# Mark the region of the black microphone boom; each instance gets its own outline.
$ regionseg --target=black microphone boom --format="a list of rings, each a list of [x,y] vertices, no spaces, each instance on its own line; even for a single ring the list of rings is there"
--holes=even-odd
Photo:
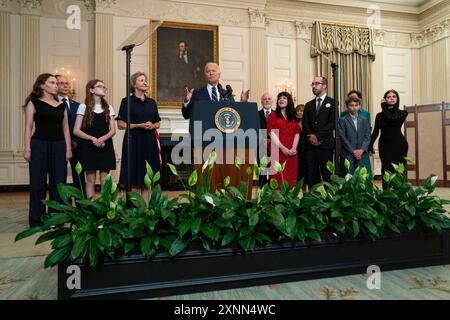
[[[226,98],[226,93],[225,89],[223,89],[222,85],[219,83],[217,86],[218,90],[220,94],[225,101]]]
[[[231,98],[233,94],[233,90],[230,85],[226,85],[226,98],[229,99],[230,99],[230,96]]]

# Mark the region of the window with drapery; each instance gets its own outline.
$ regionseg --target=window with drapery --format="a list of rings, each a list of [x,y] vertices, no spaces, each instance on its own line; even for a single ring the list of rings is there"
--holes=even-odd
[[[362,107],[372,113],[372,108],[371,104],[372,98],[372,63],[375,59],[373,44],[372,30],[369,28],[323,23],[316,21],[313,25],[311,43],[311,57],[316,57],[316,69],[317,75],[325,76],[328,80],[328,94],[333,97],[335,96],[339,102],[340,111],[346,110],[345,101],[347,93],[352,89],[361,91],[363,95]],[[333,82],[331,65],[334,61],[338,66],[337,73],[337,94],[333,92]]]

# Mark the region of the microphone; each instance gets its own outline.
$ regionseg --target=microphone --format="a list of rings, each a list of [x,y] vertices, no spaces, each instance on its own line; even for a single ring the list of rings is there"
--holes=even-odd
[[[229,99],[231,96],[232,98],[233,92],[233,90],[230,85],[226,85],[226,89],[227,89],[226,93],[226,97]]]
[[[224,89],[223,88],[221,84],[219,83],[217,86],[218,90],[220,94],[225,101],[226,98],[226,90]]]

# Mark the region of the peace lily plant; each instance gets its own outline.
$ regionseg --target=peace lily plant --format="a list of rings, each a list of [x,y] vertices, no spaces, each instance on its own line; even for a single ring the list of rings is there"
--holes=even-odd
[[[259,189],[254,199],[246,199],[247,184],[242,181],[237,188],[230,185],[230,177],[225,178],[221,189],[211,187],[209,181],[217,156],[213,151],[201,172],[193,171],[185,184],[174,166],[169,164],[170,171],[179,178],[186,191],[171,200],[161,191],[159,172],[154,173],[148,164],[145,180],[150,196],[147,202],[139,193],[128,192],[129,205],[109,175],[106,179],[99,197],[86,198],[83,191],[60,183],[57,188],[63,203],[47,200],[43,201],[45,205],[57,212],[53,216],[45,215],[42,226],[30,228],[16,235],[16,241],[41,232],[35,244],[51,241],[52,252],[45,258],[44,267],[51,267],[64,262],[86,261],[94,268],[99,261],[127,254],[140,254],[149,258],[160,252],[175,256],[187,248],[190,244],[197,243],[206,251],[219,249],[226,246],[230,246],[248,251],[282,241],[299,241],[307,243],[352,237],[376,239],[388,233],[400,233],[418,229],[428,229],[440,232],[450,227],[450,223],[443,205],[450,202],[433,195],[437,176],[431,175],[422,186],[415,188],[404,179],[404,165],[395,166],[395,173],[385,173],[383,178],[389,187],[382,191],[372,183],[365,168],[358,168],[355,173],[340,177],[334,174],[335,169],[333,163],[328,163],[328,169],[332,174],[331,181],[317,184],[301,196],[303,181],[292,187],[285,180],[279,185],[274,179]],[[259,166],[246,166],[247,175],[258,175],[260,170],[267,168],[268,160],[264,158]],[[283,172],[284,164],[275,163],[274,167],[279,172]],[[235,166],[244,169],[240,159],[236,157]],[[196,188],[198,178],[203,180],[201,188]],[[79,163],[76,169],[79,176],[82,168]]]

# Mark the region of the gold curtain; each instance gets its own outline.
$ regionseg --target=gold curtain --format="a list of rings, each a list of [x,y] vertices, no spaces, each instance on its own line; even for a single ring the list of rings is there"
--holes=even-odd
[[[372,75],[371,69],[372,63],[375,59],[375,55],[373,47],[372,29],[353,26],[344,26],[322,23],[316,21],[313,26],[311,44],[311,57],[316,57],[316,69],[317,75],[326,77],[328,80],[328,92],[330,96],[335,96],[339,102],[340,111],[346,110],[345,101],[347,93],[353,89],[361,91],[363,95],[362,107],[372,113],[372,83],[371,79]],[[338,94],[332,92],[334,88],[331,65],[334,61],[338,65],[337,74],[337,82]]]

